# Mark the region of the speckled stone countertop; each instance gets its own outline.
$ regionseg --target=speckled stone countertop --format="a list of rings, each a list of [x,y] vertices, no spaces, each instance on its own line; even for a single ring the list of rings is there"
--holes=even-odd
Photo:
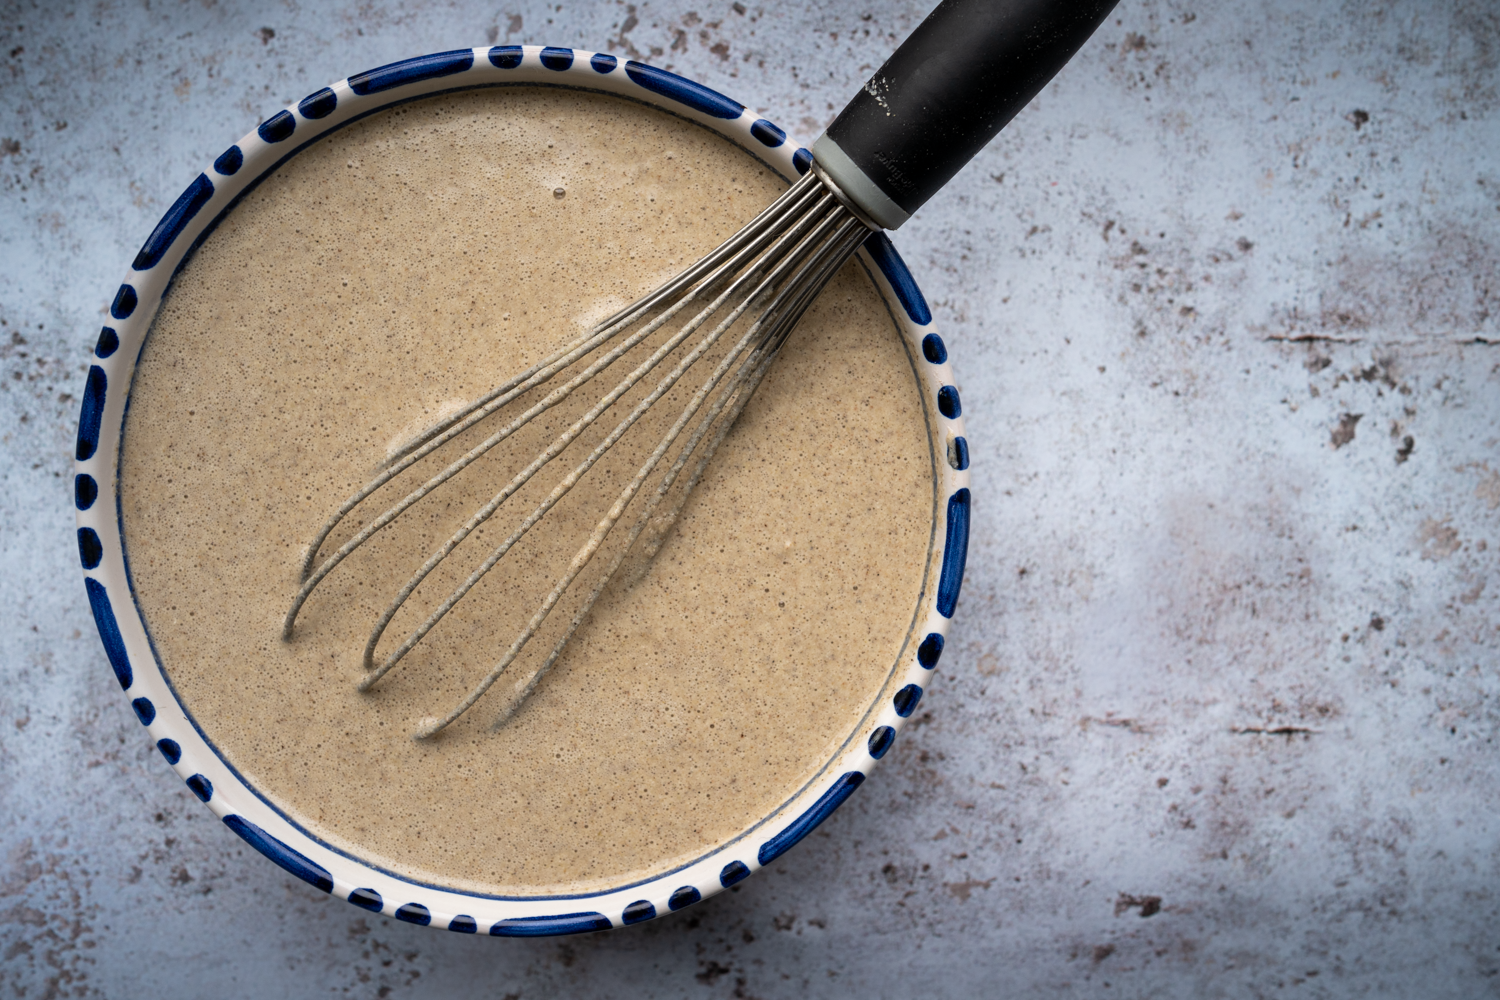
[[[895,239],[929,297],[960,371],[973,457],[976,522],[956,634],[918,717],[865,788],[800,847],[740,886],[682,914],[606,935],[537,941],[471,939],[374,918],[282,874],[216,822],[157,758],[110,676],[79,580],[69,504],[71,448],[86,360],[110,291],[165,207],[209,158],[267,114],[348,73],[417,53],[489,42],[549,43],[625,53],[686,73],[743,101],[808,143],[926,9],[914,3],[415,3],[243,4],[160,0],[132,5],[7,3],[0,7],[0,824],[0,992],[17,996],[947,997],[1477,997],[1500,989],[1500,327],[1500,10],[1486,0],[1363,4],[1128,0],[1064,74]]]

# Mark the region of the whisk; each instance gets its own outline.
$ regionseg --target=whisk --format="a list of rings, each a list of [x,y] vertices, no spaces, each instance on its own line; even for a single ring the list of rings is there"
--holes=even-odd
[[[597,524],[530,619],[485,677],[445,716],[425,719],[413,736],[433,737],[472,707],[514,663],[601,548],[638,495],[645,493],[623,544],[618,545],[547,656],[514,682],[496,726],[515,712],[558,658],[651,523],[670,526],[803,313],[844,263],[872,233],[899,227],[1035,96],[1107,16],[1117,0],[943,0],[864,86],[813,146],[813,163],[805,174],[734,236],[682,273],[442,420],[390,456],[381,472],[340,506],[309,545],[301,570],[302,585],[285,618],[283,638],[291,641],[297,616],[317,586],[366,541],[483,456],[638,348],[648,353],[437,548],[401,588],[375,623],[364,650],[363,691],[382,680],[648,412],[703,362],[710,371]],[[646,390],[618,422],[444,601],[379,663],[376,651],[391,621],[429,574],[522,488],[643,382]],[[357,506],[430,454],[534,389],[546,394],[362,527],[330,555],[319,558],[327,539]],[[649,560],[665,533],[659,528],[641,556]]]

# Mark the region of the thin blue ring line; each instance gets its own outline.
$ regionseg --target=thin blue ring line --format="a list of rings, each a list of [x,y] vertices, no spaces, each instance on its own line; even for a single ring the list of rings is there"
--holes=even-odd
[[[325,130],[321,130],[321,132],[309,139],[297,148],[293,148],[293,150],[288,151],[288,153],[281,157],[280,156],[277,163],[270,168],[263,172],[257,179],[257,181],[265,177],[271,171],[281,165],[282,160],[284,160],[301,150],[300,148],[304,147],[312,142],[317,141],[318,138],[323,138],[323,136],[330,132],[331,129],[327,129]],[[405,100],[398,100],[398,102],[388,102],[380,108],[376,108],[372,109],[364,114],[360,115],[351,115],[351,117],[346,120],[342,121],[341,125],[350,123],[360,117],[365,117],[365,114],[370,114],[375,111],[380,111],[380,109],[385,109],[390,107],[388,106],[394,106],[405,102]],[[453,88],[444,88],[441,90],[429,91],[429,93],[421,94],[415,94],[407,99],[410,100],[423,99],[423,97],[434,96],[438,93],[445,93],[450,90],[463,90],[470,87],[457,87]],[[653,102],[648,102],[648,100],[643,100],[639,103],[645,103],[658,111],[665,111],[669,114],[675,114],[672,108],[666,108],[666,106],[657,105],[657,103]],[[373,865],[369,865],[368,862],[362,861],[362,859],[352,858],[351,857],[351,861],[355,861],[357,865],[363,865],[363,867],[367,867],[379,871],[378,868]],[[632,99],[626,95],[628,94],[616,94],[611,91],[602,91],[610,96],[623,97],[626,99]],[[465,895],[465,897],[471,898],[480,897],[480,894],[472,894],[472,892],[460,892],[460,895]],[[240,190],[239,194],[241,197],[245,193],[251,188],[252,184],[246,184],[245,189]],[[153,646],[153,655],[156,655],[157,660],[159,660],[159,656],[154,649],[154,642],[151,642],[151,646]],[[279,810],[278,810],[267,802],[267,804],[272,809],[273,813],[279,813]],[[309,840],[311,840],[315,843],[320,843],[317,838],[312,837],[309,834]],[[402,882],[406,882],[410,883],[410,880],[401,879],[401,877],[397,876],[392,876],[394,877]],[[594,88],[576,87],[580,90],[594,90]],[[516,85],[527,85],[522,81],[516,81]],[[246,784],[246,787],[252,787],[241,778],[243,784]],[[781,172],[773,165],[768,165],[773,169],[777,169],[777,172]],[[333,849],[337,853],[343,853],[338,851],[338,849]],[[296,825],[292,824],[293,828],[298,829]],[[546,84],[530,84],[533,85],[548,85]],[[220,211],[220,215],[221,217],[224,211]],[[207,739],[204,739],[206,745],[208,743]],[[751,828],[751,831],[747,831],[747,833],[753,831],[754,828]],[[684,117],[684,115],[678,115],[678,117]],[[886,304],[886,306],[889,310],[889,304]],[[175,691],[172,691],[172,692],[175,698]],[[423,885],[423,883],[417,883],[417,885]],[[217,753],[213,756],[220,756]],[[906,345],[908,350],[910,345]],[[201,735],[201,730],[199,730],[199,735]],[[714,129],[716,133],[718,129]],[[729,136],[729,138],[733,138],[733,136]],[[326,846],[329,847],[332,849],[332,846]],[[660,877],[667,877],[665,876],[657,876]],[[305,831],[302,833],[306,835]],[[688,120],[692,120],[689,117]],[[757,156],[756,159],[760,159]],[[904,342],[904,336],[903,338],[903,344]],[[919,612],[919,606],[918,608],[918,614]],[[435,885],[434,888],[438,888]],[[538,898],[536,897],[530,897],[533,898]],[[186,256],[186,253],[183,254]],[[177,265],[180,267],[180,264]],[[165,676],[162,677],[165,679]],[[222,757],[219,758],[222,760]],[[441,892],[441,888],[439,888]]]
[[[175,701],[206,746],[243,787],[251,791],[271,812],[295,831],[319,846],[364,868],[378,872],[400,883],[452,894],[467,898],[491,899],[498,901],[535,901],[557,899],[583,899],[598,898],[630,889],[671,876],[711,857],[725,853],[727,847],[749,837],[772,819],[776,818],[793,802],[818,782],[843,755],[850,741],[862,732],[863,726],[859,727],[816,775],[805,785],[792,794],[779,808],[771,810],[767,818],[746,830],[725,845],[681,866],[635,883],[616,887],[596,893],[547,896],[516,896],[480,893],[425,882],[408,878],[387,870],[365,858],[358,857],[331,844],[305,830],[268,799],[235,768],[209,739],[197,722],[187,710],[162,664],[159,652],[135,596],[132,574],[129,569],[127,556],[126,561],[127,584],[139,618],[143,625],[158,671]],[[491,86],[556,86],[562,89],[591,91],[615,97],[635,100],[656,110],[669,113],[707,129],[714,134],[735,141],[735,137],[725,135],[722,131],[678,113],[674,108],[660,104],[653,100],[638,98],[608,90],[563,84],[522,81],[483,81],[454,87],[438,88],[391,101],[387,101],[361,112],[321,127],[297,146],[288,150],[241,187],[214,216],[183,254],[174,268],[173,278],[197,247],[238,202],[278,169],[285,161],[336,130],[377,112],[386,110],[410,101],[419,100],[454,92]],[[899,668],[912,633],[908,628],[908,634],[891,672],[892,677]],[[921,612],[926,589],[925,585],[915,608],[913,625]],[[351,97],[360,101],[371,101],[379,99],[375,94],[363,96],[351,93]],[[788,176],[777,165],[766,163],[767,166],[784,179]],[[567,72],[583,75],[578,67],[585,64],[576,62]],[[475,67],[455,76],[460,76],[476,71],[485,72],[476,61]],[[633,88],[658,97],[652,92],[631,82]],[[737,146],[759,159],[748,147],[736,142]],[[903,345],[910,356],[910,345],[906,343],[908,337],[902,336]],[[725,125],[734,125],[743,119],[743,114],[739,120],[724,120]],[[934,480],[935,490],[941,473],[935,471]],[[124,418],[121,423],[121,441],[123,447]],[[166,293],[164,288],[162,294],[157,297],[157,306]],[[123,529],[120,536],[122,552],[124,548]],[[930,573],[931,553],[927,562],[927,572]],[[919,388],[925,383],[918,377]],[[263,148],[269,148],[272,144],[264,143]],[[935,536],[936,526],[934,517],[933,531]],[[932,447],[929,433],[929,452]],[[377,94],[388,93],[380,90]],[[898,321],[898,331],[902,327]],[[340,82],[347,85],[347,80]]]

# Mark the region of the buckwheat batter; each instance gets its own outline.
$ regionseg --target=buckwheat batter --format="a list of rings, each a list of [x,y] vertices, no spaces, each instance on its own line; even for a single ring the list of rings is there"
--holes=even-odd
[[[509,723],[490,727],[505,680],[438,739],[412,740],[419,719],[444,713],[490,670],[588,530],[704,374],[689,374],[668,413],[626,440],[373,691],[357,693],[365,636],[388,602],[428,554],[591,401],[584,397],[559,408],[410,511],[339,567],[309,600],[290,643],[279,636],[305,546],[344,499],[365,483],[393,448],[691,262],[785,190],[766,166],[708,130],[635,102],[560,88],[500,88],[432,98],[386,111],[335,133],[292,158],[235,207],[179,273],[144,346],[134,378],[120,464],[121,515],[136,596],[165,669],[204,734],[255,787],[316,836],[400,874],[465,890],[499,893],[578,891],[662,872],[716,847],[766,815],[817,774],[878,700],[906,646],[933,557],[934,465],[913,365],[868,276],[852,261],[818,300],[733,430],[653,562],[628,562],[553,670]],[[392,650],[511,530],[500,514],[438,569],[390,626],[380,652]],[[359,507],[325,552],[495,427],[493,418]],[[579,459],[572,449],[501,511],[516,521]]]

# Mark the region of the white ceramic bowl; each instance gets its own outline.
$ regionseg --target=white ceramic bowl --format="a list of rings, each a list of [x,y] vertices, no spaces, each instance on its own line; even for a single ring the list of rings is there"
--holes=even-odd
[[[154,652],[130,587],[116,499],[119,448],[133,367],[172,276],[198,242],[244,193],[300,149],[339,127],[400,102],[452,90],[511,84],[566,86],[627,96],[707,126],[748,150],[789,179],[807,170],[811,152],[787,142],[784,131],[707,87],[659,69],[604,54],[549,47],[495,46],[436,53],[391,64],[340,81],[273,115],[219,157],[177,199],[148,238],[112,301],[84,393],[77,443],[75,490],[79,548],[90,603],[108,658],[132,708],[176,774],[229,828],[287,872],[364,908],[418,924],[499,936],[532,936],[600,930],[677,910],[732,885],[779,856],[809,833],[860,785],[912,713],[941,652],[962,579],[969,523],[968,450],[948,356],[911,274],[883,234],[872,237],[859,255],[890,308],[917,366],[940,478],[934,544],[941,547],[940,571],[925,585],[915,628],[885,690],[895,694],[866,714],[860,729],[806,786],[791,791],[781,806],[716,850],[652,879],[574,896],[498,897],[409,880],[321,841],[284,815],[225,760],[177,698]]]

